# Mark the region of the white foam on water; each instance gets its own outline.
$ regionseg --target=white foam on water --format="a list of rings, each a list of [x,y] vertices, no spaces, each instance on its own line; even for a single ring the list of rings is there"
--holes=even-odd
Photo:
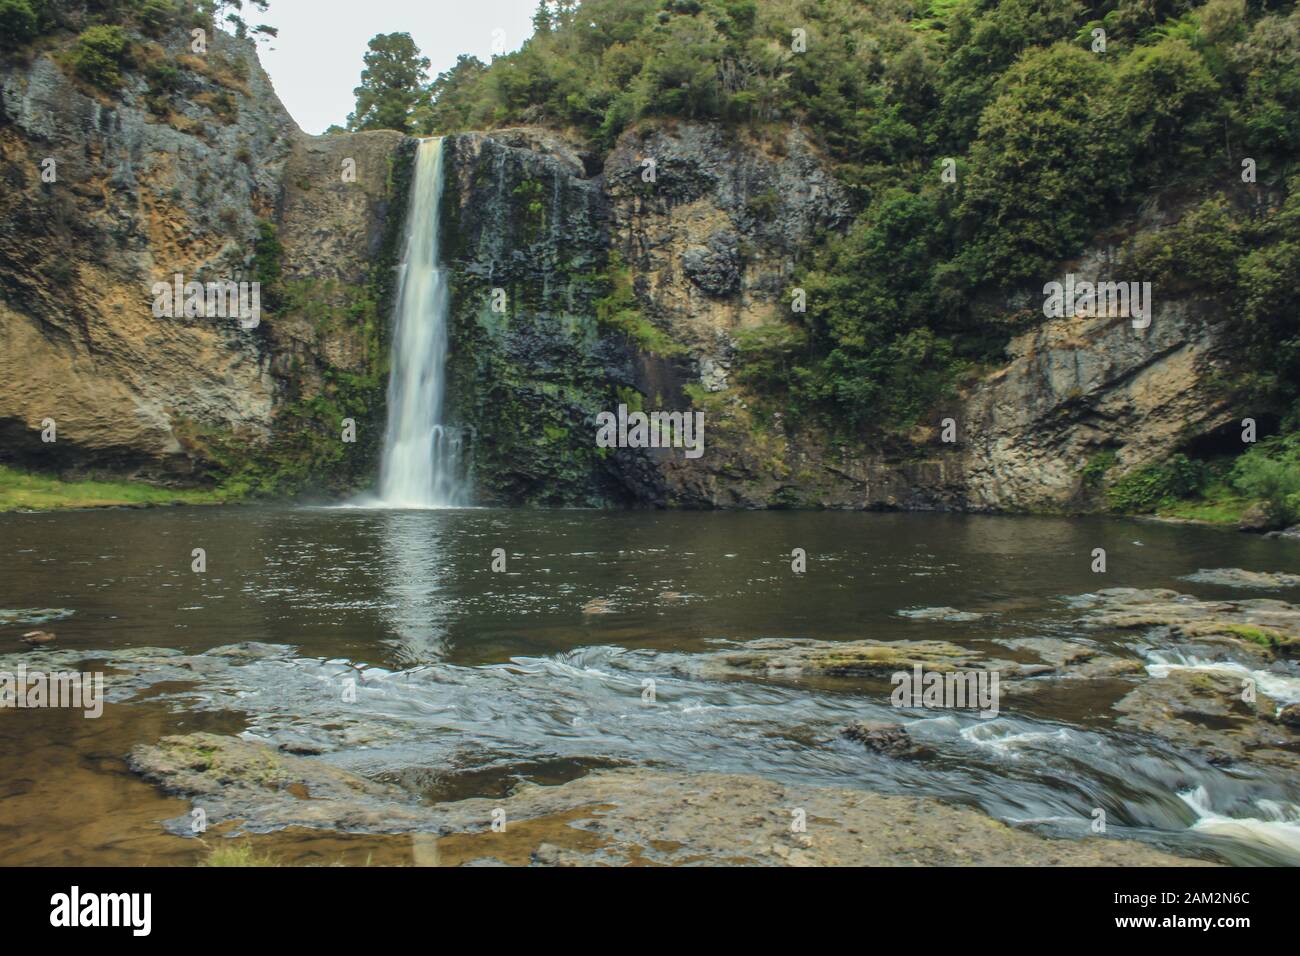
[[[1011,725],[999,720],[992,720],[971,724],[961,729],[960,736],[969,743],[1006,757],[1018,759],[1022,749],[1070,741],[1074,737],[1067,729],[1022,731],[1015,730]]]
[[[1295,862],[1300,863],[1300,806],[1267,799],[1254,800],[1252,805],[1260,811],[1259,817],[1230,817],[1214,810],[1208,791],[1203,785],[1181,793],[1177,795],[1196,813],[1198,818],[1192,829],[1266,847],[1291,857]]]
[[[1257,689],[1271,698],[1283,704],[1300,701],[1300,678],[1272,671],[1253,669],[1233,661],[1210,661],[1176,651],[1149,651],[1146,656],[1149,662],[1145,668],[1153,677],[1162,678],[1175,671],[1185,671],[1229,674],[1240,678],[1253,680]]]

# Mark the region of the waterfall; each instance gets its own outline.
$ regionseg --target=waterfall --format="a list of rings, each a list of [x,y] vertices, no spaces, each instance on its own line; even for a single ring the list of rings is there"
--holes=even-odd
[[[469,498],[459,477],[462,451],[462,430],[445,425],[443,418],[448,331],[449,292],[446,274],[439,259],[439,214],[443,185],[441,137],[419,142],[410,194],[395,306],[387,398],[388,414],[381,463],[378,506],[397,508],[439,508],[464,506]]]

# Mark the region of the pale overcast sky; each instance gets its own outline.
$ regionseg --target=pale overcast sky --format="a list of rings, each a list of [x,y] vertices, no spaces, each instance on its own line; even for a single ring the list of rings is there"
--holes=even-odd
[[[280,29],[279,37],[260,45],[259,55],[285,107],[307,133],[320,134],[332,123],[343,125],[354,104],[353,89],[357,86],[368,41],[377,33],[408,32],[431,63],[430,78],[454,64],[458,53],[469,53],[489,62],[498,37],[506,52],[516,50],[531,33],[531,19],[537,0],[272,0],[265,17],[249,16],[253,23],[264,21]]]

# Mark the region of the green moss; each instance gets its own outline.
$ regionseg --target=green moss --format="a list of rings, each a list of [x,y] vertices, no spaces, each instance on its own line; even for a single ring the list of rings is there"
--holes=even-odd
[[[617,253],[612,252],[610,258],[606,279],[609,293],[594,302],[597,322],[602,328],[622,333],[641,351],[664,357],[684,354],[687,350],[684,346],[671,340],[668,335],[644,317],[633,289],[630,272]]]
[[[544,232],[546,221],[546,205],[544,199],[544,185],[536,180],[524,180],[512,189],[512,195],[523,201],[525,214],[525,233],[528,241],[533,241]]]
[[[1235,636],[1243,640],[1263,647],[1277,654],[1282,654],[1288,656],[1295,656],[1300,643],[1293,638],[1274,630],[1248,625],[1229,625],[1226,629]]]
[[[629,413],[641,412],[645,411],[644,398],[641,392],[633,388],[620,386],[615,386],[614,391],[617,404],[625,405]]]

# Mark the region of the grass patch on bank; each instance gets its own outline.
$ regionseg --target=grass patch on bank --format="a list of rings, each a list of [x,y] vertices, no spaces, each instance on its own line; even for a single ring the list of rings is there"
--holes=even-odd
[[[222,846],[211,849],[208,856],[198,864],[204,867],[234,867],[238,868],[253,867],[275,867],[280,865],[268,854],[260,854],[249,844],[238,844],[230,846]]]
[[[214,489],[171,489],[157,487],[140,482],[83,480],[64,481],[54,476],[27,472],[0,465],[0,511],[29,510],[47,510],[115,506],[140,506],[182,504],[215,504],[230,500],[230,495]]]
[[[1156,507],[1155,513],[1158,517],[1173,518],[1225,525],[1237,525],[1253,503],[1252,499],[1235,494],[1229,489],[1220,486],[1206,490],[1202,497],[1184,500],[1166,499]]]

